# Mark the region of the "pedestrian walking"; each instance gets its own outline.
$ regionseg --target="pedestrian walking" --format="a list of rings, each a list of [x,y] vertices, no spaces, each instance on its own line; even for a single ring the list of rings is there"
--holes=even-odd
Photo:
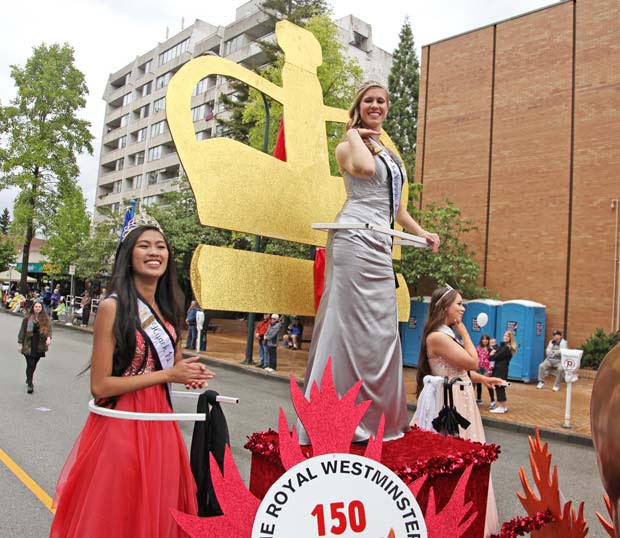
[[[197,515],[196,486],[192,475],[186,446],[177,423],[173,421],[133,421],[90,414],[83,429],[70,454],[59,479],[55,499],[56,512],[50,534],[51,538],[147,538],[156,537],[179,538],[185,535],[175,522],[171,513],[174,509],[191,515]],[[178,383],[195,388],[204,387],[214,375],[194,357],[183,360],[180,339],[183,315],[177,300],[177,277],[169,244],[157,222],[149,216],[138,215],[126,226],[116,255],[109,295],[100,305],[95,324],[91,365],[91,391],[98,405],[125,411],[153,413],[172,413],[168,383]]]
[[[92,304],[92,298],[89,291],[85,290],[82,296],[81,306],[82,314],[81,313],[82,325],[84,327],[88,327]]]
[[[18,352],[23,354],[26,360],[26,378],[27,392],[31,395],[34,391],[33,376],[40,358],[44,357],[49,347],[51,341],[52,333],[51,321],[46,312],[41,301],[35,301],[32,305],[27,315],[22,321],[18,337]]]

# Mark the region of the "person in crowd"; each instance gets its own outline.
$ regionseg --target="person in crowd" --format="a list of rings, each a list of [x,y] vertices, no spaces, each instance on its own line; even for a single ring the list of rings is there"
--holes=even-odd
[[[188,328],[186,343],[186,349],[195,349],[196,345],[197,336],[197,332],[196,315],[199,309],[197,300],[192,300],[189,307],[187,311],[185,320]]]
[[[332,373],[337,392],[341,397],[359,380],[363,381],[359,396],[359,401],[368,400],[372,402],[355,433],[353,442],[364,442],[376,434],[381,417],[385,416],[384,439],[389,440],[401,437],[409,429],[405,392],[402,375],[402,356],[398,330],[395,279],[392,261],[392,237],[375,231],[356,229],[338,229],[329,232],[326,249],[325,283],[314,326],[304,384],[307,399],[314,383],[320,384],[328,359],[332,357]],[[424,238],[435,252],[441,242],[438,236],[423,229],[406,211],[406,204],[400,204],[403,183],[407,181],[403,164],[397,156],[383,144],[381,129],[388,113],[390,103],[388,91],[381,83],[370,81],[360,87],[350,108],[344,139],[336,148],[336,159],[343,176],[347,199],[335,219],[337,223],[367,223],[386,228],[396,223],[406,230]],[[303,425],[298,421],[299,438],[302,444],[307,444],[309,439]]]
[[[277,347],[279,338],[279,334],[282,327],[279,315],[274,313],[270,318],[270,324],[265,333],[264,338],[265,344],[267,351],[267,366],[264,367],[265,371],[274,372],[277,368]]]
[[[297,350],[300,348],[301,336],[303,328],[298,317],[293,317],[292,321],[288,326],[286,334],[282,337],[288,349]]]
[[[257,323],[255,334],[255,337],[258,343],[259,360],[258,367],[261,368],[265,368],[269,366],[267,345],[266,344],[264,336],[271,323],[269,313],[263,313],[263,319]]]
[[[506,388],[508,376],[510,360],[517,351],[517,346],[514,333],[508,329],[503,336],[503,341],[498,350],[493,353],[492,357],[494,364],[493,371],[493,375],[505,381],[506,382],[496,387],[497,405],[489,412],[497,414],[505,414],[508,410],[507,405]]]
[[[476,349],[478,356],[478,367],[477,372],[482,375],[491,375],[491,371],[489,359],[490,349],[491,351],[490,343],[491,339],[488,334],[482,334],[478,345]],[[479,406],[483,403],[482,398],[482,383],[476,383],[476,393],[477,397],[476,402]],[[493,388],[488,387],[488,390],[490,398],[490,408],[495,408],[495,394]]]
[[[108,294],[107,287],[102,287],[100,291],[99,297],[100,301],[104,300],[107,296]]]
[[[26,378],[27,392],[31,395],[34,391],[33,376],[40,358],[44,357],[50,345],[52,336],[52,331],[51,322],[43,306],[42,301],[35,301],[32,305],[27,315],[22,321],[18,337],[18,352],[23,354],[26,360]]]
[[[59,320],[59,319],[66,320],[66,306],[64,297],[61,296],[58,303],[56,307],[53,311],[54,319]]]
[[[50,307],[52,315],[52,319],[54,320],[58,320],[58,318],[56,310],[59,304],[60,298],[61,298],[60,291],[60,290],[57,286],[56,289],[55,287],[51,296]]]
[[[545,384],[545,379],[548,375],[555,374],[555,381],[552,390],[556,392],[560,390],[560,385],[564,377],[564,371],[561,362],[561,349],[567,349],[568,345],[566,340],[563,337],[562,331],[555,330],[547,346],[544,360],[540,363],[538,373],[538,383],[536,389],[543,389]]]
[[[477,372],[478,364],[478,354],[474,345],[462,320],[465,309],[461,294],[450,287],[442,287],[433,292],[429,306],[428,317],[423,329],[417,374],[418,407],[412,422],[426,428],[438,414],[443,405],[443,388],[444,378],[460,378],[460,386],[453,389],[454,405],[459,414],[469,421],[469,426],[465,429],[459,426],[459,436],[473,441],[485,443],[485,435],[479,411],[475,399],[472,383],[480,383],[488,388],[494,388],[504,383],[503,379],[484,375]],[[499,531],[499,523],[494,495],[490,481],[489,488],[485,529],[485,538]],[[429,406],[422,404],[425,398],[432,400]]]
[[[191,472],[187,449],[177,422],[124,420],[91,413],[65,464],[58,482],[54,504],[56,511],[50,534],[51,538],[163,537],[180,538],[185,535],[173,518],[171,511],[176,510],[193,515],[197,514],[196,486]],[[115,259],[109,296],[101,303],[95,323],[92,355],[90,364],[91,390],[97,404],[119,410],[148,413],[168,413],[172,412],[168,384],[176,383],[195,388],[204,387],[214,375],[194,357],[183,359],[180,339],[183,317],[177,298],[178,288],[174,262],[169,244],[158,223],[148,216],[138,214],[125,228]]]
[[[84,327],[88,327],[92,305],[92,297],[89,290],[85,290],[82,296],[81,306],[81,310],[82,326]]]
[[[45,311],[48,316],[48,318],[51,314],[51,310],[52,292],[50,288],[50,286],[45,286],[43,292],[43,294],[41,295]]]

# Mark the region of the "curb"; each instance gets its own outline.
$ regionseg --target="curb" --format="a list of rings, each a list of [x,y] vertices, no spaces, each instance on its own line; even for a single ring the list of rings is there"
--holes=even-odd
[[[273,375],[260,369],[251,367],[242,363],[234,363],[221,359],[198,354],[204,363],[227,370],[237,372],[241,371],[254,376],[279,382],[290,383],[290,378],[279,374]],[[559,441],[586,447],[593,448],[593,441],[591,437],[574,433],[559,431],[538,427],[541,438],[553,441]],[[499,419],[488,417],[482,417],[483,425],[502,430],[531,435],[535,435],[537,427],[521,423],[504,421]],[[78,331],[84,333],[94,334],[91,327],[87,328],[56,322],[53,327]],[[186,358],[196,356],[196,353],[191,353],[184,349],[182,354]],[[24,317],[20,314],[4,310],[1,312],[15,316]],[[407,406],[409,410],[415,411],[416,405],[408,402]],[[296,379],[297,384],[302,387],[303,381]]]

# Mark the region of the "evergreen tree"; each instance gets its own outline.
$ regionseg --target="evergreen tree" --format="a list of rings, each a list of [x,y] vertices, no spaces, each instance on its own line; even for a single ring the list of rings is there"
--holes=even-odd
[[[8,208],[5,208],[0,216],[0,232],[2,235],[6,235],[9,231],[10,226],[11,222],[10,215]]]
[[[409,178],[412,178],[415,165],[415,154],[417,130],[417,122],[419,91],[419,62],[415,48],[413,35],[408,17],[406,18],[399,35],[399,43],[393,55],[393,61],[388,80],[388,87],[390,94],[390,109],[385,128],[403,157]]]
[[[92,154],[90,123],[78,118],[77,114],[85,105],[88,91],[83,74],[74,65],[74,51],[68,44],[47,46],[43,44],[35,48],[25,67],[11,66],[11,74],[17,88],[17,96],[9,106],[0,107],[0,164],[0,190],[9,187],[17,187],[19,191],[14,206],[14,218],[15,224],[24,237],[22,267],[28,266],[31,241],[37,229],[42,229],[55,212],[61,201],[57,193],[76,183],[79,172],[76,156],[85,150]],[[26,292],[27,271],[22,271],[20,290]]]

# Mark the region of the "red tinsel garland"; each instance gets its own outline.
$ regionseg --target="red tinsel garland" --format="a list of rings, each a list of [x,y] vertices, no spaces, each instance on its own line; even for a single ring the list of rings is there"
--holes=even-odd
[[[497,460],[501,449],[498,445],[490,444],[472,443],[476,449],[466,452],[460,452],[453,455],[432,457],[425,460],[421,460],[411,467],[407,465],[399,468],[394,471],[407,485],[423,475],[431,477],[451,474],[455,472],[464,470],[467,466],[489,464]],[[273,464],[280,465],[278,433],[271,429],[267,431],[255,433],[249,436],[245,448],[264,457]],[[311,452],[311,447],[303,447],[302,451],[307,458]]]
[[[521,517],[517,517],[508,522],[504,523],[501,528],[501,532],[498,534],[491,535],[491,538],[515,538],[518,536],[524,536],[540,529],[546,525],[555,521],[555,518],[549,509],[544,512],[539,512],[533,517],[529,516]]]

